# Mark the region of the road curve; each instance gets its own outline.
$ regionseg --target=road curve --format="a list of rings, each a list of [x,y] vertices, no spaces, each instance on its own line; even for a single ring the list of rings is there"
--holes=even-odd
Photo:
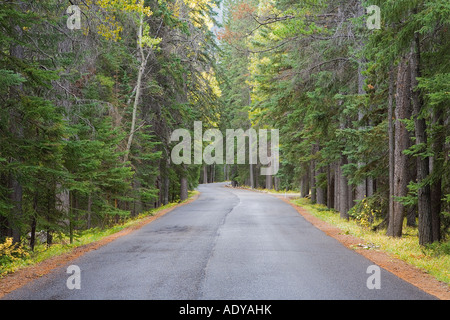
[[[101,299],[212,300],[216,299],[233,300],[370,299],[433,299],[435,298],[381,268],[380,289],[369,289],[367,283],[372,274],[367,272],[374,263],[348,249],[310,224],[290,205],[270,195],[239,189],[226,188],[223,183],[199,185],[200,196],[196,201],[178,208],[136,231],[120,238],[69,263],[80,268],[80,289],[69,289],[66,283],[70,275],[65,266],[7,295],[4,299],[74,300]]]

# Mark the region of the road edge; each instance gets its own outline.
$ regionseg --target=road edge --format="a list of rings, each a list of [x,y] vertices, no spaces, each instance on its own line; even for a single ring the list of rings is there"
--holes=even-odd
[[[119,238],[129,234],[137,230],[161,217],[177,208],[193,202],[198,199],[201,193],[198,192],[187,200],[172,207],[161,210],[154,215],[150,216],[144,218],[136,224],[103,238],[97,241],[74,248],[68,252],[55,256],[33,265],[22,268],[0,279],[0,299],[13,291],[18,289],[40,277],[50,273],[56,269],[63,266],[89,252],[97,249]]]

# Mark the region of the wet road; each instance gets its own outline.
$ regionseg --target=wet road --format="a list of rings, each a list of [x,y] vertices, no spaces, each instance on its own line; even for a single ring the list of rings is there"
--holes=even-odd
[[[199,185],[200,196],[196,201],[178,208],[138,230],[114,241],[71,262],[80,268],[80,289],[68,289],[66,283],[70,275],[65,266],[7,295],[5,299],[152,299],[164,300],[189,299],[271,300],[312,299],[427,299],[434,298],[381,268],[380,289],[368,289],[367,280],[372,275],[366,272],[373,263],[355,252],[348,249],[310,224],[290,206],[273,196],[245,190],[227,188],[222,184]]]

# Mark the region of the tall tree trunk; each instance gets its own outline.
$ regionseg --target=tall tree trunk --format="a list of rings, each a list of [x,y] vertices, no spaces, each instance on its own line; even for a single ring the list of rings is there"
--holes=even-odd
[[[271,175],[266,175],[266,189],[270,190],[273,189],[273,176]]]
[[[366,179],[364,179],[356,186],[355,191],[355,200],[360,200],[364,199],[365,196],[367,196],[367,190]],[[358,67],[358,93],[359,95],[363,95],[366,93],[364,89],[364,84],[365,78],[362,73],[362,63],[361,61]],[[358,121],[360,122],[364,119],[364,115],[363,111],[359,110],[358,115]],[[366,164],[362,162],[358,162],[358,168],[362,167]],[[365,127],[364,126],[360,126],[359,130],[361,130]]]
[[[311,194],[310,198],[312,203],[316,203],[317,201],[317,194],[316,167],[316,161],[314,158],[310,160],[310,184]],[[317,145],[314,143],[312,146],[311,153],[313,157],[315,157],[317,150]]]
[[[21,184],[14,175],[10,174],[10,182],[9,187],[12,191],[10,197],[11,202],[13,206],[11,210],[11,214],[9,222],[10,232],[10,236],[12,236],[14,243],[20,242],[21,234],[21,224],[23,216],[22,205],[23,189]]]
[[[334,180],[335,176],[332,165],[328,165],[327,170],[327,207],[330,209],[334,208],[335,190],[335,184]]]
[[[348,160],[345,155],[341,153],[340,160],[339,165],[338,163],[339,169],[339,201],[338,199],[339,206],[340,218],[348,220],[349,218],[348,212],[351,206],[349,202],[350,197],[349,190],[348,179],[344,174],[342,169],[344,165],[348,164]],[[340,130],[345,129],[347,126],[346,119],[341,119],[340,124]]]
[[[167,149],[165,146],[164,150],[166,151],[165,154],[167,158],[165,158],[165,160],[160,163],[161,181],[160,201],[162,205],[165,205],[169,203],[169,192],[170,182],[169,177],[170,163],[169,152],[168,154]]]
[[[254,168],[255,176],[254,175],[255,179],[255,188],[259,188],[260,187],[260,183],[259,179],[260,175],[260,166],[259,164],[255,164]]]
[[[8,186],[11,191],[10,198],[13,208],[12,206],[10,217],[8,223],[10,228],[10,232],[14,243],[19,242],[21,237],[21,225],[23,217],[22,203],[23,193],[22,185],[19,180],[20,173],[16,172],[10,172],[8,179]],[[10,116],[10,131],[14,137],[19,140],[23,138],[24,132],[20,115],[14,107],[11,107]],[[10,53],[11,57],[21,60],[24,59],[24,49],[22,45],[13,45],[10,49]],[[23,89],[23,84],[11,87],[10,94],[15,100],[20,101],[20,96]],[[24,31],[18,26],[14,27],[19,39],[21,39]],[[22,162],[21,156],[19,154],[18,157],[14,159],[10,159],[10,162]],[[26,10],[24,4],[18,4],[19,8],[18,10],[22,11]]]
[[[87,229],[90,229],[91,227],[91,223],[92,205],[92,195],[90,194],[88,195],[87,204]]]
[[[342,155],[341,156],[340,168],[339,181],[339,206],[340,218],[348,220],[349,218],[348,212],[349,210],[349,200],[348,202],[349,196],[348,192],[349,190],[348,185],[348,181],[344,174],[342,172],[342,168],[347,162],[346,156]]]
[[[180,191],[180,198],[182,202],[188,198],[188,187],[187,170],[186,165],[183,165],[183,172],[181,177],[180,186],[181,190]]]
[[[301,191],[301,195],[299,195],[303,198],[307,197],[309,193],[309,168],[304,168],[306,169],[301,179],[301,185],[300,189]]]
[[[270,190],[273,189],[273,179],[272,170],[273,164],[271,164],[271,168],[269,170],[270,174],[268,174],[264,177],[266,177],[265,182],[266,180],[266,189]],[[271,155],[271,151],[272,153],[271,146],[271,142],[268,138],[267,142],[268,146],[267,147],[267,153],[270,158]],[[251,147],[250,150],[252,149]]]
[[[38,192],[35,192],[33,199],[33,212],[31,216],[31,222],[30,226],[31,230],[30,237],[30,248],[33,252],[34,251],[36,235],[37,218],[36,218],[38,214],[37,209],[38,211],[38,196],[39,196]]]
[[[223,169],[223,173],[224,179],[222,180],[227,181],[229,180],[228,177],[228,164],[224,164]]]
[[[321,168],[317,170],[316,183],[316,197],[317,203],[322,205],[326,205],[326,189],[320,186],[319,175],[323,173],[323,168]]]
[[[348,191],[347,196],[348,206],[348,210],[350,210],[354,205],[354,189],[353,185],[350,184],[347,179],[347,185]],[[347,162],[350,163],[352,162]]]
[[[141,212],[142,212],[144,205],[142,200],[140,196],[137,196],[133,201],[131,204],[131,216],[136,216]],[[132,188],[135,190],[140,190],[142,186],[140,180],[135,177],[132,182]]]
[[[253,141],[252,136],[252,134],[249,134],[249,160],[250,180],[250,186],[252,190],[255,186],[254,169],[253,160],[252,162],[253,157],[253,153],[254,149],[253,148],[253,144],[256,144],[256,141]],[[250,87],[249,90],[249,105],[251,105],[251,96]],[[251,123],[250,125],[250,130],[251,128]]]
[[[211,179],[210,182],[213,183],[215,182],[215,174],[216,166],[214,162],[211,166],[210,171],[211,175]]]
[[[358,61],[357,80],[358,78],[358,95],[362,96],[366,94],[364,87],[365,77],[363,73],[365,61],[364,57],[360,57],[362,58]],[[367,194],[367,190],[366,179],[363,179],[355,188],[355,200],[362,200]],[[362,4],[358,1],[357,5],[358,11],[358,16],[360,17],[364,16],[365,10]],[[358,120],[361,124],[364,118],[364,110],[361,108],[359,108],[358,115]],[[364,44],[361,38],[358,45],[359,46],[359,50],[363,51]],[[362,162],[358,162],[358,168],[362,167],[366,164]],[[360,130],[365,128],[360,124]]]
[[[169,203],[169,192],[170,182],[169,177],[167,172],[163,179],[164,180],[163,185],[163,191],[162,204],[165,205]]]
[[[143,32],[143,21],[144,15],[142,12],[140,15],[138,30],[137,34],[138,40],[138,49],[140,64],[136,86],[135,98],[133,105],[132,118],[130,131],[126,147],[124,158],[124,162],[127,162],[128,160],[132,142],[134,137],[136,124],[137,114],[137,110],[140,99],[141,94],[142,78],[146,68],[147,60],[144,54],[143,43],[142,44]]]
[[[203,183],[206,184],[208,183],[208,173],[207,166],[205,163],[203,166]]]
[[[280,187],[280,178],[276,176],[275,176],[273,180],[274,180],[274,189],[277,191],[279,191]]]
[[[388,108],[388,120],[389,128],[388,126],[389,142],[389,208],[387,218],[388,223],[388,227],[387,234],[393,236],[393,224],[388,221],[394,221],[394,173],[395,157],[394,128],[394,82],[393,69],[391,68],[389,75],[389,85]]]
[[[410,118],[410,95],[411,75],[410,66],[406,57],[403,57],[399,63],[398,69],[397,82],[396,104],[395,111],[394,159],[394,188],[393,193],[394,197],[403,197],[407,195],[408,173],[408,156],[402,153],[409,147],[409,134],[406,128],[406,124],[402,120]],[[387,235],[395,237],[402,237],[403,220],[405,215],[405,206],[398,201],[394,201],[392,215],[389,220],[388,230]]]
[[[417,78],[420,77],[420,47],[419,34],[415,33],[411,51],[411,78],[412,96],[413,112],[415,123],[415,131],[416,145],[420,147],[424,153],[427,145],[426,124],[425,120],[421,114],[423,103],[421,93],[418,87],[418,82]],[[431,204],[431,190],[430,185],[427,183],[421,185],[418,190],[419,243],[422,245],[433,242]],[[427,156],[417,155],[417,182],[420,184],[429,176],[429,157]]]
[[[334,184],[334,208],[336,211],[340,211],[340,163],[334,163],[334,169],[335,167],[334,173],[335,171]]]
[[[432,147],[434,156],[430,160],[430,172],[434,175],[431,187],[431,202],[432,224],[433,241],[441,241],[440,224],[441,226],[440,217],[442,198],[442,176],[441,172],[443,164],[443,148],[445,141],[445,137],[441,129],[440,131],[436,132],[433,141]],[[441,128],[444,126],[443,113],[441,108],[436,108],[432,115],[433,125]]]

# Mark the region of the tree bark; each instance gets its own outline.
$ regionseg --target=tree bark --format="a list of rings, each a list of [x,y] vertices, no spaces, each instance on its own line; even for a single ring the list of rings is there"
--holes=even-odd
[[[338,198],[340,217],[344,219],[348,220],[349,218],[348,212],[351,206],[349,199],[350,199],[348,180],[344,174],[342,169],[344,165],[348,164],[348,160],[345,155],[341,154],[338,166],[339,168],[339,172],[338,176],[339,184],[338,188],[339,192],[339,200]],[[340,124],[340,129],[345,129],[347,125],[346,123],[346,119],[341,119]]]
[[[363,56],[358,63],[358,73],[357,77],[358,81],[358,95],[362,96],[366,94],[366,92],[364,89],[365,76],[363,74],[365,60]],[[364,199],[367,195],[367,188],[366,179],[364,178],[355,188],[355,200],[360,200]],[[363,5],[358,1],[357,5],[358,11],[358,16],[363,17],[365,12]],[[364,110],[360,108],[358,112],[358,121],[361,123],[364,117]],[[359,42],[359,50],[363,50],[364,44],[361,39]],[[362,167],[366,164],[362,162],[358,162],[358,168]],[[359,130],[365,129],[360,123],[360,125]]]
[[[91,221],[92,203],[92,195],[90,194],[88,195],[87,204],[87,229],[90,229],[91,227]]]
[[[326,189],[325,189],[320,186],[319,175],[323,173],[323,168],[321,168],[317,170],[316,183],[316,193],[317,203],[322,205],[326,205]]]
[[[438,131],[434,137],[432,147],[434,156],[430,160],[430,173],[434,175],[431,185],[431,202],[432,224],[433,241],[441,241],[440,223],[440,216],[442,201],[442,176],[441,172],[443,164],[443,148],[445,141],[445,137],[442,131]],[[438,108],[433,112],[432,120],[434,126],[443,127],[444,125],[442,109]]]
[[[300,189],[301,191],[301,195],[299,195],[303,198],[307,197],[309,193],[309,168],[306,168],[306,172],[304,174],[301,179],[301,185]]]
[[[215,163],[213,163],[210,168],[211,178],[210,177],[210,182],[213,183],[215,182],[215,173],[216,167]]]
[[[205,163],[203,166],[203,183],[206,184],[208,183],[208,173],[207,166]]]
[[[411,75],[410,66],[406,57],[402,57],[398,67],[395,115],[394,154],[394,174],[393,197],[403,197],[407,195],[408,173],[408,157],[402,152],[409,147],[409,135],[405,124],[402,120],[410,118],[410,93]],[[392,213],[389,220],[387,235],[395,237],[402,237],[403,220],[405,215],[405,206],[399,202],[394,200]]]
[[[10,172],[8,178],[8,186],[11,190],[10,199],[12,205],[13,205],[8,223],[13,240],[13,244],[19,242],[21,237],[21,225],[23,217],[22,201],[23,197],[23,190],[22,185],[19,180],[20,173],[14,172]],[[21,123],[20,114],[11,106],[10,117],[10,130],[13,136],[19,139],[22,139],[24,134],[24,130]],[[11,57],[22,60],[24,57],[24,48],[20,45],[13,45],[10,49],[10,53]],[[15,100],[20,101],[20,96],[24,86],[21,84],[16,86],[11,87],[10,94]],[[13,27],[17,33],[19,39],[21,39],[24,31],[18,26]],[[20,155],[15,159],[11,158],[9,162],[23,162]],[[18,4],[21,11],[25,10],[24,4]]]
[[[334,208],[334,204],[335,194],[334,196],[335,190],[335,183],[334,181],[335,175],[332,169],[333,167],[332,165],[328,165],[327,168],[327,207],[330,209]]]
[[[360,200],[365,199],[363,198],[367,196],[367,190],[366,179],[364,179],[356,186],[355,191],[355,200]],[[362,69],[361,62],[360,61],[360,65],[358,67],[358,93],[359,95],[363,95],[366,93],[363,87],[365,78],[362,74]],[[359,109],[358,116],[358,121],[360,122],[362,121],[364,117],[364,113],[360,110]],[[362,167],[366,164],[362,162],[358,162],[358,168]],[[361,130],[365,127],[364,126],[360,126],[359,130]]]
[[[394,127],[394,79],[392,67],[389,74],[389,85],[388,108],[388,115],[389,155],[389,208],[387,218],[388,225],[387,234],[393,236],[393,224],[388,222],[394,220],[394,173],[395,158]]]
[[[418,190],[419,244],[424,245],[433,242],[431,205],[431,189],[428,183],[423,184],[423,182],[429,175],[429,157],[427,156],[417,155],[417,182],[422,184]],[[416,145],[420,147],[421,151],[426,151],[425,149],[427,145],[426,126],[425,120],[421,115],[423,104],[421,93],[418,87],[418,82],[417,78],[420,77],[420,43],[418,33],[415,33],[414,37],[414,41],[411,48],[411,81],[413,112],[415,124],[415,131]]]
[[[316,163],[315,159],[311,159],[310,162],[310,174],[309,172],[310,178],[310,184],[311,194],[310,198],[312,203],[316,203],[317,201],[317,192],[316,185],[317,187],[316,178]],[[313,157],[315,157],[316,151],[316,143],[312,145],[311,153]]]
[[[36,220],[38,207],[38,192],[35,192],[33,199],[33,212],[31,216],[31,222],[30,226],[31,230],[30,237],[30,247],[31,251],[34,251],[36,235],[37,218]]]
[[[349,210],[349,200],[348,202],[349,197],[348,192],[349,190],[348,185],[348,181],[344,174],[342,172],[342,166],[346,164],[347,164],[347,160],[345,156],[341,155],[340,165],[339,180],[339,206],[340,218],[348,220],[349,218],[348,212]]]
[[[180,186],[181,190],[180,191],[180,198],[182,202],[188,198],[188,180],[185,174],[181,177]]]
[[[138,49],[140,61],[141,63],[138,71],[138,75],[136,87],[135,97],[133,105],[132,118],[131,126],[129,135],[126,147],[126,151],[124,157],[124,162],[127,162],[128,160],[132,142],[134,137],[136,124],[137,112],[138,105],[140,100],[141,92],[142,78],[145,71],[146,63],[147,65],[147,60],[144,54],[142,39],[143,35],[143,18],[144,16],[141,12],[140,16],[139,25],[137,34],[138,40]]]
[[[340,211],[340,162],[334,164],[335,169],[334,180],[334,208],[336,211]]]
[[[270,190],[273,189],[273,181],[272,177],[273,179],[272,175],[266,175],[266,189]]]

